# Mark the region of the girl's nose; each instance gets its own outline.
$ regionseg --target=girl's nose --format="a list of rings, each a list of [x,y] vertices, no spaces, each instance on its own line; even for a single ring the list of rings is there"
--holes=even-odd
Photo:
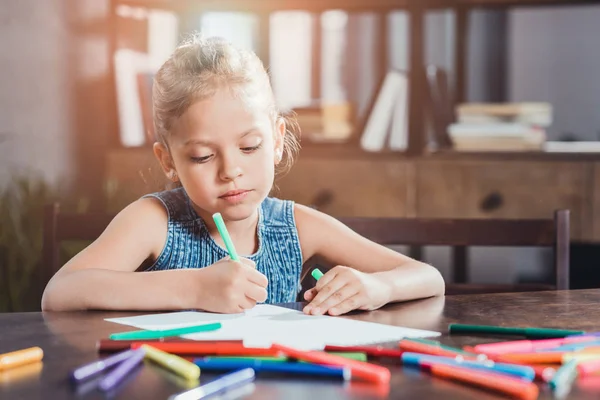
[[[228,156],[224,155],[222,158],[222,164],[220,174],[221,179],[228,181],[232,181],[241,176],[243,172],[239,162],[237,162],[236,157],[232,156]]]

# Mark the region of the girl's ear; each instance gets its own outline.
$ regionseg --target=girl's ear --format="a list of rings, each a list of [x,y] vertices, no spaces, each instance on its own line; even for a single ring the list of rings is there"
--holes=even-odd
[[[275,162],[276,166],[282,160],[285,140],[286,130],[286,124],[284,118],[280,117],[276,120],[275,129],[275,138],[274,143],[275,149],[274,147]]]
[[[161,166],[167,178],[174,182],[178,182],[177,174],[172,158],[168,149],[164,144],[159,142],[155,142],[153,146],[153,151]]]

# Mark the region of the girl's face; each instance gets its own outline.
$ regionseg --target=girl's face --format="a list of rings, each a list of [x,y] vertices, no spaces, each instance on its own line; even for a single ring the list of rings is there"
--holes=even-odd
[[[169,140],[170,156],[166,149],[154,149],[167,173],[173,168],[180,182],[195,205],[196,210],[205,221],[211,220],[212,213],[220,212],[226,220],[235,221],[246,219],[254,214],[260,204],[269,193],[274,180],[275,166],[280,160],[283,149],[285,125],[282,120],[274,123],[266,111],[249,107],[243,99],[236,97],[229,89],[222,89],[210,98],[194,103],[175,123]]]

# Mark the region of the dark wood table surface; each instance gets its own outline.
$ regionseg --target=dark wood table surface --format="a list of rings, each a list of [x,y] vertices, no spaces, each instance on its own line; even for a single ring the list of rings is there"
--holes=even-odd
[[[114,393],[104,394],[89,386],[72,386],[68,380],[69,371],[87,362],[97,359],[96,341],[116,331],[125,331],[128,327],[104,321],[104,318],[143,314],[128,312],[72,312],[26,313],[0,314],[0,353],[38,345],[45,351],[42,366],[24,367],[0,374],[0,399],[164,399],[173,394],[186,390],[186,383],[157,366],[146,364],[140,368]],[[507,339],[463,336],[449,336],[445,333],[450,322],[514,326],[551,327],[600,331],[600,289],[594,290],[560,291],[510,294],[449,296],[386,306],[381,310],[352,314],[349,318],[392,325],[440,331],[444,333],[440,340],[445,344],[457,346]],[[343,383],[335,381],[287,376],[260,376],[255,383],[254,390],[245,397],[251,399],[372,399],[383,398],[406,399],[488,399],[503,398],[493,393],[433,377],[412,368],[403,367],[394,361],[387,363],[392,372],[391,385],[382,387],[361,382]],[[568,398],[581,399],[600,399],[600,376],[578,380]],[[553,398],[546,385],[540,385],[540,398]],[[216,375],[203,372],[200,383],[211,381]],[[287,307],[299,307],[301,304],[288,304]]]

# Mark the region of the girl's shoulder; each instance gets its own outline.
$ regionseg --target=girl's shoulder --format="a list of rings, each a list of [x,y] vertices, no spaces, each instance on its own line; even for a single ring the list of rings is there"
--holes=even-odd
[[[266,226],[275,228],[280,227],[288,227],[293,226],[294,228],[296,224],[294,212],[295,205],[294,201],[288,200],[283,200],[273,197],[268,197],[261,203],[261,211],[263,224]]]
[[[173,189],[144,195],[141,200],[148,199],[153,199],[161,203],[170,221],[189,221],[196,220],[198,217],[193,210],[186,192],[183,187]]]

